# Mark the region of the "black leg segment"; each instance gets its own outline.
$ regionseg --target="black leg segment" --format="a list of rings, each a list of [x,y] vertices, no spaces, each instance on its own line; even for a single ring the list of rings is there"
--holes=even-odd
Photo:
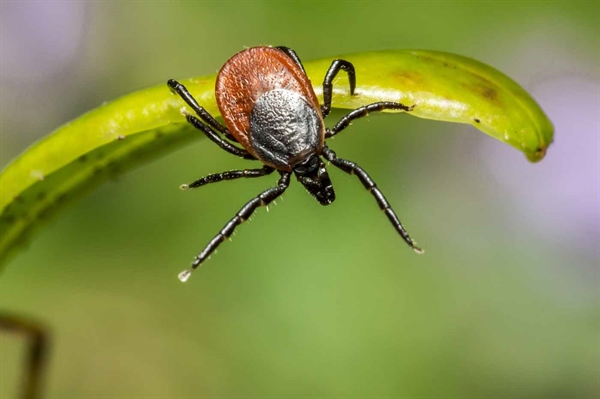
[[[21,399],[35,399],[40,397],[42,378],[45,371],[49,342],[49,334],[43,326],[34,321],[26,319],[18,315],[2,313],[0,316],[0,329],[29,337],[28,352],[26,364],[26,373],[23,379],[21,395]]]
[[[340,59],[335,59],[332,63],[326,74],[323,84],[323,97],[324,103],[321,107],[322,115],[324,119],[329,114],[331,107],[333,84],[332,85],[333,80],[341,69],[347,72],[350,86],[350,94],[353,95],[355,91],[356,81],[356,73],[353,64],[348,61]]]
[[[375,198],[381,210],[384,211],[387,217],[397,231],[408,245],[417,253],[423,253],[423,250],[417,247],[412,240],[407,232],[402,225],[400,221],[383,194],[378,188],[375,183],[365,171],[355,163],[344,159],[337,158],[335,152],[326,147],[324,147],[322,154],[329,161],[334,165],[344,171],[350,174],[355,174],[359,179],[363,185]]]
[[[180,188],[184,190],[191,188],[196,188],[210,183],[214,183],[219,182],[225,180],[231,180],[241,178],[252,178],[265,176],[271,174],[275,169],[266,165],[259,169],[233,170],[215,174],[212,174],[201,178],[189,184],[183,184]]]
[[[306,74],[303,65],[301,61],[296,52],[292,49],[285,46],[277,46],[276,48],[282,51],[292,59],[301,69],[306,76]]]
[[[377,102],[356,109],[351,112],[339,120],[333,128],[327,130],[325,134],[325,139],[332,137],[349,126],[352,121],[366,116],[373,112],[377,112],[390,109],[395,110],[411,111],[415,106],[407,106],[403,104],[394,102]]]
[[[167,84],[172,91],[180,96],[197,115],[207,124],[214,129],[222,133],[229,139],[233,141],[237,141],[225,126],[220,123],[208,112],[201,106],[198,103],[184,85],[173,79],[169,79]]]
[[[255,160],[257,159],[244,149],[239,148],[226,141],[216,133],[197,118],[192,115],[187,114],[186,118],[189,123],[199,130],[201,130],[208,138],[219,146],[219,147],[233,155],[235,155],[245,159]]]
[[[243,206],[240,210],[209,243],[193,262],[191,268],[179,274],[179,279],[184,282],[188,279],[192,272],[214,252],[220,244],[232,235],[236,227],[249,219],[256,209],[261,206],[266,206],[283,194],[290,184],[290,179],[291,173],[279,171],[281,176],[276,187],[271,188],[263,192]]]

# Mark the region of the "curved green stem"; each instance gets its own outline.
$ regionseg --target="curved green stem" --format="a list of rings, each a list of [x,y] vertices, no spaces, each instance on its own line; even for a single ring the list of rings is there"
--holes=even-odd
[[[188,125],[180,112],[184,104],[178,96],[172,95],[165,83],[157,86],[130,94],[95,109],[58,129],[29,148],[6,167],[0,175],[0,262],[5,261],[35,230],[69,202],[103,182],[145,162],[165,154],[202,136]],[[416,106],[409,114],[423,118],[471,124],[483,132],[520,150],[533,162],[541,160],[554,135],[552,125],[537,103],[516,83],[495,69],[472,59],[447,53],[418,50],[398,50],[355,54],[339,57],[354,63],[357,78],[356,95],[350,96],[342,74],[334,86],[333,107],[353,109],[377,101],[394,101]],[[213,115],[218,115],[214,93],[215,75],[182,81],[202,106]],[[321,83],[334,57],[303,63],[318,96],[322,95]]]

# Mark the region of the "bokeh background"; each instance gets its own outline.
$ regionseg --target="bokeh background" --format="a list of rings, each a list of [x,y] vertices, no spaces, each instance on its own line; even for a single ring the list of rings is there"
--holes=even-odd
[[[264,209],[183,285],[175,277],[242,204],[275,181],[275,177],[224,183],[182,193],[177,186],[206,174],[248,165],[203,140],[102,186],[59,217],[4,269],[0,280],[1,308],[37,318],[52,328],[53,346],[45,390],[47,398],[367,398],[597,398],[599,394],[599,75],[600,15],[598,1],[292,2],[261,1],[167,2],[1,1],[1,166],[54,128],[113,98],[172,79],[215,73],[230,56],[245,47],[266,44],[292,46],[304,60],[367,50],[417,48],[454,52],[484,61],[511,76],[537,99],[556,126],[556,139],[543,162],[530,165],[522,154],[468,126],[430,121],[403,115],[380,115],[358,122],[330,145],[342,156],[356,161],[370,172],[426,253],[420,257],[409,250],[356,179],[336,170],[330,171],[339,198],[334,205],[323,208],[296,183],[267,215]],[[14,399],[22,371],[25,341],[17,336],[1,335],[0,397]],[[344,114],[338,110],[328,118],[329,124]]]

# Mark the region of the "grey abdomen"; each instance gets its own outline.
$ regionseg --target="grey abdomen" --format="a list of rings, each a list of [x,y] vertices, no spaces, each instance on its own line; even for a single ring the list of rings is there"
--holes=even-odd
[[[317,152],[321,142],[320,138],[323,133],[323,122],[317,111],[302,96],[295,92],[281,89],[275,89],[264,94],[256,101],[250,116],[250,130],[249,135],[250,143],[256,154],[263,161],[280,169],[289,170],[295,163],[304,159],[309,154]]]

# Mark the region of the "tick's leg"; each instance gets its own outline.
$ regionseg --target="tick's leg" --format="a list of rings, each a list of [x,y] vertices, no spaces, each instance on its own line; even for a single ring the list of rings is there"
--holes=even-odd
[[[416,106],[407,106],[400,103],[392,102],[377,102],[355,109],[342,118],[338,122],[332,129],[326,129],[325,138],[329,138],[332,137],[349,126],[352,121],[366,116],[373,112],[377,112],[389,109],[407,111],[411,111]]]
[[[195,116],[187,114],[185,115],[188,122],[196,128],[200,130],[212,141],[217,144],[221,148],[226,151],[232,154],[240,157],[246,159],[255,160],[257,159],[244,149],[241,149],[226,141],[216,133],[197,118]]]
[[[266,165],[259,169],[233,170],[215,174],[212,174],[201,178],[189,184],[184,184],[179,187],[184,190],[191,188],[195,188],[211,183],[219,182],[225,180],[231,180],[241,178],[252,178],[265,176],[271,174],[275,169]]]
[[[236,227],[248,219],[259,206],[266,206],[278,197],[283,194],[289,185],[291,172],[279,172],[281,176],[276,187],[271,188],[263,192],[243,206],[240,210],[208,244],[200,254],[194,260],[190,269],[186,270],[179,274],[179,279],[185,282],[194,270],[213,253],[220,244],[232,235]]]
[[[304,73],[305,75],[306,73],[303,66],[303,65],[296,52],[292,49],[285,46],[277,46],[276,48],[282,51],[287,55],[301,68]]]
[[[378,188],[375,183],[365,171],[355,163],[344,159],[337,158],[335,152],[326,147],[324,147],[322,154],[330,162],[342,170],[350,174],[355,174],[359,179],[363,185],[374,197],[382,211],[384,211],[387,217],[397,231],[408,245],[417,253],[423,253],[423,250],[415,246],[407,231],[405,230],[400,221],[383,194]]]
[[[323,97],[324,103],[321,107],[322,115],[324,119],[329,113],[331,108],[332,93],[333,87],[332,82],[340,70],[343,70],[347,72],[350,86],[350,94],[353,95],[355,90],[356,82],[356,76],[353,64],[348,61],[340,59],[335,59],[332,63],[326,74],[323,84]]]
[[[214,129],[220,132],[230,140],[238,142],[225,126],[220,123],[208,112],[201,106],[198,103],[184,85],[175,80],[171,79],[166,83],[172,91],[180,96],[204,122]]]
[[[45,367],[49,338],[47,331],[41,326],[35,322],[24,319],[18,316],[6,314],[0,314],[0,329],[29,337],[28,352],[26,366],[26,374],[23,379],[21,399],[34,399],[40,397],[40,389],[42,377]]]

